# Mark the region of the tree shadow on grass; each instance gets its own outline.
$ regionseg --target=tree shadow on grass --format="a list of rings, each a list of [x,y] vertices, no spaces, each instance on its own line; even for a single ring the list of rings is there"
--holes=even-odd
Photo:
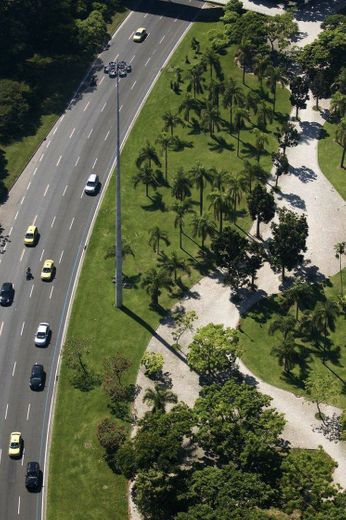
[[[213,135],[212,138],[215,142],[208,142],[208,146],[210,151],[213,151],[218,153],[222,153],[226,150],[230,151],[234,151],[234,146],[232,143],[228,143],[222,136]]]
[[[277,298],[278,297],[270,296],[272,297],[262,299],[258,302],[247,312],[247,316],[251,317],[255,321],[260,324],[264,324],[271,318],[275,315],[284,316],[287,314],[284,312]]]
[[[163,212],[167,212],[168,210],[164,201],[163,198],[162,194],[158,192],[157,191],[154,195],[149,197],[151,201],[151,203],[146,205],[142,205],[141,208],[146,211],[151,212],[159,211]]]
[[[145,328],[149,333],[165,347],[171,352],[177,356],[183,363],[187,364],[187,361],[185,357],[181,352],[174,348],[161,336],[154,330],[150,324],[149,324],[142,318],[134,312],[127,307],[123,305],[120,310],[130,318],[138,323],[141,327]],[[167,315],[167,311],[164,313]]]

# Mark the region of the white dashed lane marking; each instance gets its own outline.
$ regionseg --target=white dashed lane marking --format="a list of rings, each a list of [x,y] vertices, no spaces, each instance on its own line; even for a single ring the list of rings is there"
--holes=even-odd
[[[49,188],[49,183],[46,188],[43,196],[45,197],[47,193]]]
[[[38,217],[38,215],[35,215],[34,222],[33,220],[33,225],[35,225]]]
[[[25,249],[23,249],[20,259],[20,262],[22,262],[25,252]]]
[[[101,109],[101,112],[103,112],[107,104],[107,103],[106,101]]]
[[[86,111],[90,103],[90,101],[88,101],[84,109],[82,110],[85,111]]]
[[[74,222],[75,218],[73,217],[69,227],[69,229],[70,231],[72,227]]]
[[[36,173],[38,168],[36,167],[33,172],[33,176],[35,176]]]
[[[88,140],[92,134],[93,130],[93,128],[92,128],[89,133],[88,136]]]
[[[29,297],[30,299],[32,296],[33,291],[34,287],[34,283],[31,288],[30,294]]]
[[[28,422],[29,418],[31,405],[29,402],[27,412],[26,419]]]
[[[15,221],[17,219],[19,212],[20,211],[17,211],[15,216],[14,219]]]
[[[59,263],[60,264],[62,260],[64,252],[64,249],[61,253],[59,260],[58,264]]]
[[[0,337],[2,334],[4,325],[4,321],[2,321],[0,328]]]
[[[54,216],[54,218],[52,220],[51,224],[51,228],[53,228],[56,218],[56,216]]]
[[[49,299],[52,299],[53,292],[54,290],[54,286],[52,286],[49,297]]]
[[[68,185],[66,185],[62,194],[62,196],[64,196],[68,187]]]
[[[22,325],[20,336],[21,335],[22,337],[24,329],[25,325],[25,320]]]
[[[8,411],[9,406],[7,402],[5,413],[5,421],[7,419]]]
[[[29,181],[27,188],[28,191],[31,185],[31,181]]]
[[[16,367],[16,360],[13,365],[12,376],[13,378],[15,373]]]
[[[147,66],[151,58],[149,57],[145,63],[145,68]]]
[[[98,159],[96,158],[93,164],[92,169],[94,169],[96,165]]]
[[[132,91],[135,85],[136,85],[136,81],[135,80],[131,87],[131,89]]]
[[[62,158],[61,154],[57,162],[56,166],[59,166],[60,162]]]
[[[42,261],[43,256],[44,252],[44,249],[43,249],[40,257],[40,261]]]
[[[75,164],[75,168],[78,164],[80,159],[80,157],[78,157]]]
[[[109,130],[106,135],[104,139],[106,141],[110,133],[110,130]]]
[[[69,137],[71,139],[75,132],[75,128],[74,127]]]
[[[163,40],[165,39],[165,35],[164,34],[159,43],[162,44]]]
[[[39,162],[41,162],[44,156],[44,153],[42,153],[41,158],[40,156]]]

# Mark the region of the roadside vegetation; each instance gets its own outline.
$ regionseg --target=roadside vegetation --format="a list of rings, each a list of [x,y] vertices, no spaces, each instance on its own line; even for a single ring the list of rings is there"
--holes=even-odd
[[[203,275],[215,268],[211,247],[223,229],[228,237],[229,229],[242,239],[254,216],[249,216],[247,198],[255,185],[265,183],[272,165],[271,153],[276,151],[289,110],[288,92],[279,84],[270,83],[264,70],[257,76],[246,71],[243,84],[243,71],[237,64],[239,50],[224,33],[224,24],[210,19],[195,24],[163,72],[138,119],[122,154],[123,202],[124,273],[125,277],[124,306],[121,311],[114,309],[114,286],[112,282],[114,270],[114,184],[112,180],[99,214],[82,271],[66,343],[77,340],[82,345],[80,358],[63,358],[50,464],[48,520],[83,518],[92,512],[93,519],[111,518],[116,509],[118,518],[127,518],[126,479],[118,474],[109,455],[131,426],[130,403],[135,391],[133,385],[144,350],[160,319],[168,314],[168,309]],[[250,284],[256,268],[253,264],[246,274],[238,272],[241,258],[252,256],[240,239],[240,248],[230,272],[235,286],[239,275],[243,283]],[[202,11],[204,16],[216,16],[221,10]],[[223,83],[229,85],[228,102],[223,91]],[[127,365],[119,381],[119,369]],[[77,500],[74,491],[77,487],[80,492]],[[267,65],[270,74],[270,53]]]
[[[119,0],[104,0],[101,4],[87,0],[76,2],[60,0],[45,6],[31,2],[23,8],[20,2],[1,2],[0,15],[3,29],[0,46],[0,202],[5,201],[8,192],[42,141],[65,109],[69,101],[89,67],[93,57],[109,39],[109,35],[127,14],[126,3]]]

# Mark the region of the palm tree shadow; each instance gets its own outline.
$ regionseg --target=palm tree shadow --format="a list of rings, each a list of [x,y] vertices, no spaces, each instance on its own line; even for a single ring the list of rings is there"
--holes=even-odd
[[[123,305],[120,310],[144,328],[156,339],[165,347],[171,352],[177,356],[183,363],[187,364],[187,361],[185,357],[181,352],[174,348],[161,336],[154,330],[150,324],[127,307]],[[167,314],[167,310],[166,312],[165,314]]]
[[[213,135],[212,138],[215,142],[208,142],[208,146],[210,151],[214,151],[218,153],[222,153],[226,150],[230,151],[234,151],[234,146],[232,143],[228,143],[223,137],[215,135]]]
[[[143,205],[140,207],[146,211],[152,212],[156,211],[167,212],[168,210],[164,201],[163,202],[163,197],[161,193],[157,192],[152,196],[150,196],[151,203],[146,205]]]

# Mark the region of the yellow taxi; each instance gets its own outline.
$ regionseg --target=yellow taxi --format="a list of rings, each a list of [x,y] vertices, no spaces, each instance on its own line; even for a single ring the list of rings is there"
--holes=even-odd
[[[10,436],[9,449],[8,453],[10,457],[15,458],[20,458],[22,453],[22,447],[23,443],[21,433],[19,432],[12,432]]]
[[[44,261],[44,262],[41,273],[41,279],[45,281],[51,281],[54,275],[55,270],[54,261],[49,259],[48,259]]]
[[[24,237],[24,244],[27,246],[35,246],[37,241],[38,235],[38,230],[37,226],[33,225],[30,225],[27,229],[27,230]]]

